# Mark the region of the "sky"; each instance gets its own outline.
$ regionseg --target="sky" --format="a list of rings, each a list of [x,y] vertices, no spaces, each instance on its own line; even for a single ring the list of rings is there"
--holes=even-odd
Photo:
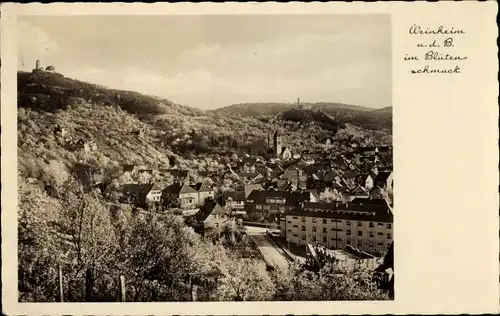
[[[38,58],[43,66],[52,65],[65,76],[118,89],[124,89],[167,98],[175,102],[207,110],[238,103],[261,102],[281,102],[294,103],[298,97],[305,102],[336,102],[378,108],[391,106],[392,91],[391,24],[389,15],[232,15],[218,16],[196,15],[158,16],[23,16],[18,19],[18,70],[32,71]]]

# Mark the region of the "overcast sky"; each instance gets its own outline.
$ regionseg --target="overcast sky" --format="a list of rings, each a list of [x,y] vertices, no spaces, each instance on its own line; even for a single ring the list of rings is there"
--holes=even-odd
[[[68,16],[64,17],[44,16],[19,18],[19,69],[29,71],[34,68],[36,59],[40,59],[42,65],[54,65],[57,71],[66,76],[119,89],[125,89],[165,97],[175,102],[205,109],[221,107],[236,103],[255,102],[294,102],[299,97],[306,102],[337,102],[379,108],[391,105],[392,84],[391,79],[391,34],[390,15],[325,15],[321,16]]]

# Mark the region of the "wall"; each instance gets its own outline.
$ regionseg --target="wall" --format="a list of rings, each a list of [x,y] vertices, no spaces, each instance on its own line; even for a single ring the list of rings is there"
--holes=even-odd
[[[198,204],[198,193],[185,193],[187,194],[182,194],[180,195],[180,199],[181,207],[190,207],[194,205]],[[193,202],[189,202],[190,197],[191,198],[193,199]]]
[[[347,244],[372,254],[381,255],[389,248],[393,238],[392,231],[393,227],[392,223],[383,223],[363,221],[338,220],[329,218],[302,217],[298,216],[286,215],[286,238],[289,242],[301,245],[309,243],[314,245],[321,244],[331,249],[344,249]],[[390,234],[391,239],[387,239],[387,234]],[[302,226],[305,226],[305,231],[302,230]],[[358,231],[362,233],[358,237]],[[373,227],[369,226],[372,222]],[[386,225],[389,224],[390,228]],[[316,231],[312,228],[315,227]]]
[[[200,203],[203,203],[204,200],[209,197],[213,198],[214,196],[214,191],[208,191],[206,192],[199,192],[199,196],[198,198]]]

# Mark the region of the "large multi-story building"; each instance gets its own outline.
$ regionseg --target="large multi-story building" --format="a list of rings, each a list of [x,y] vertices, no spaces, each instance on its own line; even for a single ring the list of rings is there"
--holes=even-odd
[[[316,201],[316,197],[311,193],[307,191],[295,191],[291,192],[287,191],[263,190],[253,190],[248,196],[245,203],[245,210],[248,216],[254,220],[258,221],[265,220],[272,221],[276,218],[282,217],[287,212],[294,210],[301,202],[308,201]]]
[[[346,204],[338,203],[324,203],[304,202],[298,207],[286,213],[282,219],[280,227],[288,242],[300,245],[311,244],[316,245],[320,244],[331,249],[343,249],[348,245],[375,255],[382,255],[387,251],[393,240],[393,212],[385,200],[356,199],[350,203]]]

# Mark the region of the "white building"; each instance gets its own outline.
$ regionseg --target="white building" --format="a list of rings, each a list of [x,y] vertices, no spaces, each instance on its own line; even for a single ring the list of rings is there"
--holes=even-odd
[[[305,202],[299,207],[285,215],[285,222],[282,221],[281,230],[285,233],[287,242],[302,245],[309,243],[315,245],[322,245],[331,249],[344,249],[348,245],[375,255],[380,255],[386,252],[393,240],[393,214],[386,202],[382,200],[361,199],[357,198],[347,205],[338,203],[323,203]]]

